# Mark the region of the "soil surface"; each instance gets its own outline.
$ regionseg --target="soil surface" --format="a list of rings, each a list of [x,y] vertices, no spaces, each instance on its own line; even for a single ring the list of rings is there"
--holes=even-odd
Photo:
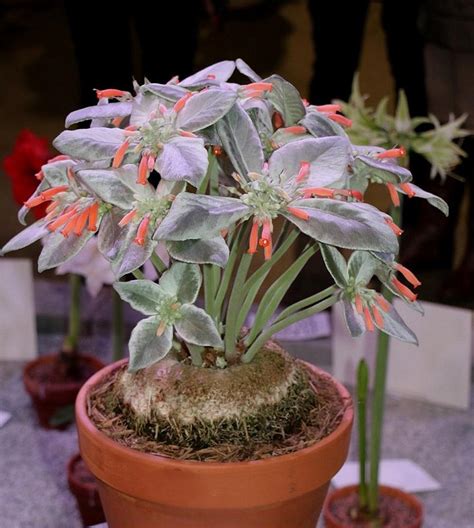
[[[317,397],[315,406],[310,413],[307,422],[301,424],[298,429],[293,431],[277,442],[267,443],[260,443],[254,442],[250,439],[246,444],[223,444],[207,448],[196,450],[156,441],[147,436],[141,436],[129,427],[123,415],[116,409],[110,408],[108,395],[112,388],[117,371],[113,373],[101,384],[96,386],[89,395],[88,402],[88,414],[98,429],[114,440],[123,445],[140,451],[183,460],[196,460],[214,462],[230,462],[256,460],[290,453],[309,446],[321,440],[335,430],[341,421],[342,417],[349,402],[343,401],[329,377],[325,375],[316,375],[310,373]]]
[[[361,518],[358,507],[359,503],[357,491],[352,494],[333,500],[330,506],[330,510],[338,522],[343,526],[350,526],[356,528],[372,528],[375,526],[382,528],[405,528],[411,526],[417,520],[417,512],[412,506],[398,497],[390,496],[381,494],[379,504],[380,508],[379,521],[380,524],[375,525],[373,521],[371,522]]]

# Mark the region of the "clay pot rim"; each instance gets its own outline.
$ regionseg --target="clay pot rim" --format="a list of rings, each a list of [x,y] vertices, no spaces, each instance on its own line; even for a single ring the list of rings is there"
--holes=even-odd
[[[417,528],[420,526],[424,516],[424,510],[422,502],[414,495],[396,487],[381,484],[379,487],[379,491],[387,496],[397,497],[413,507],[416,512],[416,518],[411,525],[406,526],[403,528]],[[355,525],[351,524],[343,524],[335,518],[329,508],[329,504],[334,500],[342,496],[348,495],[357,490],[359,486],[358,484],[354,484],[335,489],[329,493],[324,505],[323,514],[325,522],[331,522],[334,526],[338,526],[340,528],[354,528]]]
[[[68,481],[71,486],[71,483],[73,487],[80,488],[87,491],[96,492],[97,490],[97,484],[93,483],[85,483],[79,480],[76,476],[74,469],[77,464],[82,458],[81,454],[78,452],[69,459],[67,466],[67,471]]]
[[[23,369],[23,380],[27,389],[30,393],[37,392],[33,389],[39,385],[44,386],[44,390],[52,389],[56,391],[59,390],[70,390],[83,385],[84,381],[50,382],[41,383],[31,375],[32,370],[39,364],[43,363],[47,364],[52,363],[59,357],[59,353],[51,353],[53,354],[42,355],[26,363]],[[91,364],[99,369],[99,371],[103,368],[104,364],[101,360],[92,355],[80,353],[79,356],[86,363]]]
[[[332,376],[323,370],[307,362],[302,363],[318,374],[329,378],[336,387],[338,392],[346,406],[341,421],[334,431],[321,440],[309,446],[291,453],[266,458],[258,460],[229,462],[211,462],[192,460],[180,460],[156,454],[146,453],[124,446],[116,442],[100,431],[90,419],[86,411],[87,407],[86,403],[89,390],[100,382],[103,378],[116,369],[127,363],[129,359],[123,359],[105,367],[90,377],[79,391],[76,401],[75,408],[76,415],[80,416],[82,426],[90,436],[98,438],[105,447],[130,458],[137,462],[158,461],[162,465],[171,468],[195,468],[199,466],[202,470],[213,472],[221,470],[242,469],[250,467],[273,466],[285,465],[293,460],[298,459],[302,456],[322,449],[344,435],[352,425],[354,410],[351,396],[347,389]]]

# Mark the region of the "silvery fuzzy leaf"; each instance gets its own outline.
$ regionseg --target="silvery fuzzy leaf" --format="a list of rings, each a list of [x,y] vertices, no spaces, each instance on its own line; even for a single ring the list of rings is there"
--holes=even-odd
[[[91,106],[71,112],[66,118],[65,127],[68,128],[72,125],[77,123],[98,118],[107,119],[112,119],[118,117],[124,117],[130,115],[132,110],[132,102],[119,102],[117,103],[111,103]]]
[[[60,186],[69,184],[67,173],[67,169],[76,165],[75,161],[71,160],[63,160],[50,163],[43,165],[41,169],[44,176],[43,181],[45,181],[52,187]]]
[[[349,330],[352,337],[358,337],[365,333],[366,328],[364,320],[362,316],[356,312],[352,303],[347,299],[343,299],[344,312],[344,316],[346,324]]]
[[[127,302],[133,309],[145,315],[156,315],[158,311],[158,305],[169,296],[167,295],[160,286],[149,280],[133,280],[126,282],[116,282],[112,285],[123,301]]]
[[[425,199],[433,206],[441,211],[445,216],[449,216],[449,207],[447,203],[441,198],[433,194],[428,192],[417,186],[411,183],[410,182],[410,186],[415,193],[415,197]],[[400,193],[406,194],[402,189],[398,189]]]
[[[311,217],[307,220],[303,220],[288,213],[282,213],[286,218],[298,226],[301,231],[318,241],[341,248],[396,252],[398,248],[398,242],[396,237],[385,221],[382,213],[374,207],[364,203],[350,203],[338,200],[322,199],[310,199],[291,202],[291,206],[306,211]]]
[[[182,317],[175,322],[175,329],[179,336],[186,342],[201,346],[209,346],[218,348],[222,348],[223,344],[222,340],[212,319],[204,310],[190,304],[184,304],[181,308],[181,313]]]
[[[348,261],[348,270],[349,276],[354,278],[357,285],[367,285],[379,268],[383,264],[372,255],[371,252],[365,251],[354,251]]]
[[[182,110],[178,112],[175,124],[177,128],[193,132],[203,129],[215,123],[225,115],[234,104],[237,98],[237,93],[229,90],[220,89],[216,88],[207,90],[193,95],[186,103]]]
[[[103,215],[98,236],[98,248],[100,252],[107,260],[111,261],[116,258],[124,238],[124,232],[125,230],[118,225],[124,214],[124,212],[114,208]]]
[[[125,210],[130,209],[134,201],[134,192],[121,180],[119,171],[115,169],[106,169],[104,170],[81,170],[76,173],[78,180],[88,189],[101,200],[107,203],[118,207]]]
[[[232,75],[235,69],[235,61],[225,60],[205,68],[179,82],[179,86],[190,88],[198,88],[210,85],[216,85],[227,81]]]
[[[181,262],[174,262],[168,270],[164,272],[159,281],[160,288],[167,294],[172,296],[176,296],[180,303],[192,303],[196,300],[201,286],[202,278],[200,269],[198,265]]]
[[[210,239],[220,236],[220,232],[249,213],[249,207],[238,199],[204,195],[199,195],[183,192],[176,197],[167,216],[163,219],[153,238],[171,241],[183,241],[193,239]]]
[[[140,91],[143,93],[150,92],[160,98],[173,103],[181,98],[188,93],[188,90],[182,87],[176,85],[166,84],[152,83],[148,83],[141,86]]]
[[[309,134],[294,134],[287,132],[285,128],[281,128],[276,131],[271,137],[272,143],[280,148],[285,145],[292,142],[298,142],[307,139],[314,138]]]
[[[125,140],[125,136],[122,130],[115,128],[111,128],[97,127],[97,128],[70,130],[63,131],[53,142],[54,147],[62,153],[67,155],[87,161],[92,161],[112,158],[118,148]]]
[[[6,243],[0,250],[0,255],[21,249],[39,240],[51,232],[46,227],[46,223],[44,220],[40,219],[24,229]]]
[[[157,244],[151,237],[147,236],[144,245],[140,245],[133,242],[139,225],[133,221],[123,229],[123,232],[117,242],[118,249],[114,258],[111,259],[113,271],[119,278],[141,267],[151,256]]]
[[[160,318],[153,316],[140,320],[133,330],[129,342],[129,346],[130,356],[128,370],[134,372],[147,367],[165,357],[171,349],[172,345],[173,330],[171,325],[167,326],[163,334],[157,337],[157,330],[160,324]]]
[[[281,177],[283,181],[297,175],[302,161],[310,162],[310,172],[304,187],[322,187],[331,185],[344,177],[349,160],[349,154],[350,144],[346,138],[335,137],[305,139],[285,145],[273,153],[269,160],[269,173],[272,179],[277,181]]]
[[[273,86],[272,90],[268,93],[268,99],[276,109],[281,114],[286,127],[297,124],[305,115],[306,111],[299,93],[295,87],[283,78],[277,75],[273,75],[263,80],[272,84]]]
[[[335,248],[331,246],[323,244],[320,244],[321,253],[327,269],[333,278],[335,282],[339,287],[344,288],[347,284],[349,276],[348,275],[347,262],[340,252]]]
[[[208,154],[204,146],[204,141],[200,138],[175,137],[163,144],[162,150],[158,155],[155,164],[155,168],[164,179],[176,181],[186,181],[197,188],[205,175],[208,167]]]
[[[221,236],[206,240],[201,240],[171,241],[166,244],[169,254],[173,259],[189,263],[204,264],[214,264],[221,267],[225,267],[229,256],[229,249],[225,241]]]
[[[237,70],[245,76],[249,78],[252,82],[258,82],[262,80],[262,79],[246,62],[239,58],[235,62]]]
[[[72,234],[66,237],[59,233],[55,232],[44,238],[44,245],[38,260],[38,271],[41,272],[56,267],[72,258],[85,246],[87,242],[94,234],[93,232],[86,230],[79,236]]]
[[[130,125],[139,127],[149,120],[151,114],[159,109],[160,99],[154,93],[140,91],[134,99],[132,103],[132,110],[130,118]]]
[[[18,221],[23,225],[26,225],[26,218],[31,209],[24,204],[20,209],[17,214]],[[29,198],[30,199],[36,197],[43,191],[49,188],[50,184],[44,179],[39,182],[38,186],[34,192]]]
[[[381,153],[387,150],[382,147],[375,146],[371,145],[352,145],[353,151],[355,156],[368,156],[372,158],[373,158],[373,156]]]
[[[245,110],[237,102],[224,118],[217,122],[216,127],[222,145],[237,172],[245,177],[249,172],[259,172],[262,170],[264,159],[261,142],[257,131],[251,119]]]
[[[269,137],[273,134],[273,125],[271,119],[270,114],[267,107],[267,103],[259,99],[254,98],[248,101],[255,101],[255,103],[249,108],[245,102],[243,106],[252,120],[260,136]]]
[[[384,323],[383,327],[380,327],[375,323],[378,328],[385,333],[402,341],[418,345],[418,341],[416,336],[410,328],[406,324],[400,316],[392,304],[389,312],[387,312],[380,310]]]
[[[372,176],[379,178],[384,182],[396,184],[408,182],[413,178],[410,171],[392,162],[375,159],[371,157],[358,155],[354,160],[353,166],[354,172],[367,177]]]
[[[307,111],[305,117],[298,123],[303,126],[315,137],[325,137],[336,136],[347,137],[347,136],[343,128],[337,123],[331,120],[321,113],[316,111]]]

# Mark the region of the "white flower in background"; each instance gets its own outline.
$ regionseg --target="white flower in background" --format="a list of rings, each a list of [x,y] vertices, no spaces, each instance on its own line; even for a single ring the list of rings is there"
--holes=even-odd
[[[102,255],[99,251],[97,245],[97,238],[94,237],[89,240],[81,251],[75,256],[59,266],[56,270],[56,274],[61,275],[71,273],[77,274],[85,277],[86,285],[88,291],[92,297],[96,297],[104,285],[112,285],[117,279],[112,270],[111,263],[106,259]]]

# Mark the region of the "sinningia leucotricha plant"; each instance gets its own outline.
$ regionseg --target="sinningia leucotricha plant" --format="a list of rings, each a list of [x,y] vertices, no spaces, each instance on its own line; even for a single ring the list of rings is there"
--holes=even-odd
[[[415,343],[416,338],[391,305],[369,285],[375,276],[395,294],[416,308],[416,294],[396,277],[398,272],[415,288],[419,283],[411,272],[396,262],[400,230],[387,215],[362,200],[368,182],[380,180],[391,184],[394,191],[422,197],[447,214],[446,203],[412,184],[410,171],[398,166],[395,159],[404,153],[399,147],[390,150],[352,145],[344,129],[351,121],[339,113],[339,105],[312,106],[303,100],[291,84],[276,74],[263,80],[241,60],[220,62],[181,81],[175,78],[168,83],[135,85],[135,95],[116,89],[97,90],[98,104],[69,114],[65,126],[91,120],[90,128],[63,131],[53,142],[61,154],[42,167],[38,189],[18,214],[23,224],[28,211],[40,203],[49,202],[47,216],[24,229],[3,248],[3,252],[14,251],[42,238],[44,246],[39,259],[40,271],[58,266],[78,254],[92,236],[97,236],[99,250],[111,263],[119,281],[114,284],[121,297],[146,316],[134,329],[130,340],[130,370],[137,370],[158,361],[174,348],[187,350],[195,365],[202,365],[206,348],[212,348],[219,368],[238,361],[249,362],[274,333],[342,300],[349,329],[354,336],[378,328],[395,337]],[[311,257],[319,250],[336,284],[321,292],[308,291],[308,297],[274,315],[288,288]],[[302,233],[310,240],[296,259],[264,293],[251,330],[244,329],[245,320],[270,270]],[[145,279],[139,269],[150,259],[160,275],[158,284]],[[242,86],[228,81],[236,67],[250,82]],[[265,259],[251,272],[251,261],[260,248]],[[338,249],[354,250],[348,263]],[[156,187],[149,182],[151,172],[161,177]],[[158,244],[169,257],[169,263],[156,252]],[[204,307],[194,304],[202,288]],[[132,273],[137,280],[125,280]]]

